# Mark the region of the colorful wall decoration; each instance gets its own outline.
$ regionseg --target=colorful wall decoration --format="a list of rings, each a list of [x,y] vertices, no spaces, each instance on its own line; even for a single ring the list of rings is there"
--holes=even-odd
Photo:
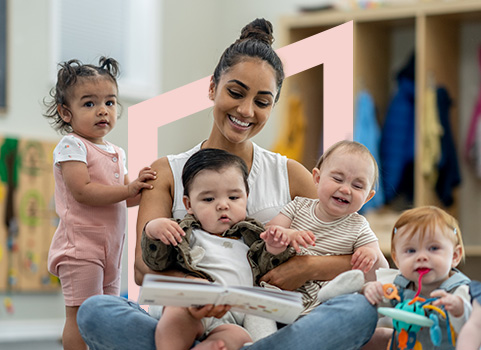
[[[57,278],[49,274],[47,267],[47,259],[50,242],[58,223],[58,218],[55,212],[54,197],[53,159],[52,154],[56,144],[32,140],[5,138],[0,137],[0,291],[12,292],[10,291],[33,292],[59,290],[59,283]]]

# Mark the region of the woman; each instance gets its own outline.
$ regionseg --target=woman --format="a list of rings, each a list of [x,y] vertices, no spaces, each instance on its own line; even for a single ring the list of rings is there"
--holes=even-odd
[[[316,191],[309,171],[297,162],[258,147],[250,139],[263,128],[279,96],[284,76],[282,64],[272,47],[272,25],[264,19],[257,19],[244,28],[239,39],[225,50],[214,72],[209,88],[209,98],[214,101],[213,113],[214,124],[208,139],[187,152],[178,155],[161,158],[153,163],[152,167],[157,173],[154,189],[143,194],[139,209],[135,266],[135,282],[141,284],[144,274],[151,272],[142,261],[140,246],[140,238],[143,228],[153,237],[158,229],[156,218],[165,217],[183,218],[185,211],[182,202],[182,191],[179,174],[187,158],[200,148],[218,148],[226,150],[242,158],[249,167],[249,182],[248,215],[265,223],[274,217],[284,205],[296,196],[315,197]],[[272,349],[281,342],[284,348],[310,348],[322,343],[327,348],[357,349],[368,340],[374,329],[377,317],[375,310],[360,297],[351,295],[333,299],[293,324],[253,344],[251,349]],[[140,310],[137,305],[128,301],[105,296],[90,300],[82,306],[78,322],[82,335],[92,349],[105,349],[107,344],[115,349],[128,348],[154,349],[154,334],[157,320]],[[288,290],[294,290],[309,280],[329,280],[341,272],[350,269],[350,256],[332,256],[328,257],[300,256],[292,259],[266,274],[262,280]],[[225,312],[225,306],[218,306],[202,316],[219,316]],[[179,271],[168,271],[172,275],[185,276]],[[336,333],[344,335],[338,339],[331,336]],[[105,326],[111,320],[116,320],[114,325]],[[137,325],[134,331],[128,332],[133,326]],[[178,230],[174,226],[173,233]]]

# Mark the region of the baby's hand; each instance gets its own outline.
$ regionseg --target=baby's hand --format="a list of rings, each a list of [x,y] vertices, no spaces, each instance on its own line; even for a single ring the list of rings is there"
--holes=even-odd
[[[354,253],[351,260],[352,269],[359,269],[365,273],[369,272],[376,262],[378,258],[377,254],[375,250],[369,247],[362,246],[357,249]]]
[[[260,234],[260,238],[264,240],[266,244],[266,249],[270,254],[276,255],[282,253],[286,248],[289,243],[289,238],[286,234],[284,228],[277,226],[269,226],[266,230]]]
[[[276,226],[269,226],[264,232],[260,234],[260,237],[270,246],[274,248],[278,248],[285,247],[289,244],[290,241],[288,236],[285,232],[282,227]]]
[[[435,306],[444,305],[445,309],[449,312],[455,317],[461,317],[464,313],[464,304],[463,299],[459,296],[454,295],[447,292],[443,290],[434,290],[430,295],[430,297],[438,297],[438,299],[432,303]]]
[[[289,237],[290,245],[297,251],[295,252],[300,252],[301,250],[299,246],[300,245],[306,248],[310,245],[313,246],[315,245],[315,238],[314,234],[310,231],[299,231],[291,230],[287,233]]]
[[[159,240],[166,245],[171,245],[176,246],[182,241],[182,237],[185,236],[185,232],[181,229],[177,222],[174,221],[167,218],[158,218],[148,222],[145,228],[146,235],[150,237]]]
[[[138,178],[131,182],[127,185],[129,197],[130,198],[134,197],[138,194],[144,189],[152,189],[153,187],[151,184],[147,184],[146,181],[152,180],[156,179],[156,172],[149,167],[145,167],[140,170]]]
[[[377,281],[372,281],[366,283],[363,288],[362,293],[371,304],[375,305],[379,304],[382,300],[384,295],[382,283]]]

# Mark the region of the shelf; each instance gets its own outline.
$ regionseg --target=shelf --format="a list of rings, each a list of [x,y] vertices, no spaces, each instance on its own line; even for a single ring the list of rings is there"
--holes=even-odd
[[[416,150],[414,169],[414,199],[413,206],[430,205],[442,206],[430,184],[421,172],[421,163],[427,156],[422,147],[422,132],[426,126],[425,113],[426,89],[432,81],[445,87],[453,101],[450,111],[451,125],[457,148],[463,179],[461,186],[454,191],[455,205],[445,209],[458,218],[463,233],[466,255],[475,259],[481,256],[481,237],[479,230],[481,223],[481,181],[474,179],[462,158],[463,138],[481,83],[477,53],[481,43],[481,1],[473,0],[445,1],[434,0],[395,6],[386,6],[365,10],[342,11],[328,10],[283,17],[280,21],[280,43],[284,46],[353,20],[354,42],[354,97],[362,89],[367,89],[373,97],[377,110],[377,118],[382,127],[390,100],[396,88],[395,74],[406,62],[411,52],[416,52],[415,140]],[[287,119],[287,95],[296,93],[302,98],[309,127],[305,142],[305,152],[302,162],[310,170],[319,156],[319,146],[322,142],[323,98],[323,67],[321,65],[287,79],[283,88],[283,96],[279,102],[279,108]],[[400,211],[384,208],[366,215],[374,231],[378,235],[383,252],[390,255],[390,233]],[[462,68],[467,64],[474,67],[470,72],[464,72]]]

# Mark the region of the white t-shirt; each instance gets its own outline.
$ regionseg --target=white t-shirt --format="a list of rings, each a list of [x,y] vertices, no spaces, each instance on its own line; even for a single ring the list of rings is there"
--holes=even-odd
[[[87,150],[85,145],[83,141],[73,135],[70,134],[63,137],[57,145],[54,150],[53,157],[55,166],[60,167],[59,163],[69,161],[78,161],[83,162],[87,164]],[[109,142],[105,141],[105,144],[95,144],[95,146],[107,152],[112,154],[116,153],[113,146]],[[127,175],[126,158],[125,151],[120,147],[119,147],[124,164],[124,174]]]

